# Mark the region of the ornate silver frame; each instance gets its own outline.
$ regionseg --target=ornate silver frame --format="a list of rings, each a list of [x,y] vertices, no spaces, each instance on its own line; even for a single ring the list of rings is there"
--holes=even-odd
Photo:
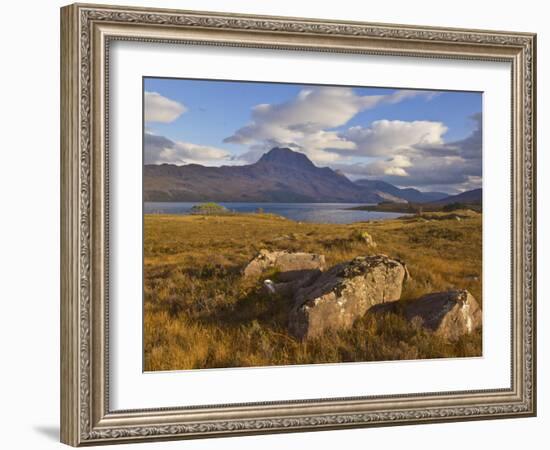
[[[423,27],[219,13],[182,11],[74,4],[61,9],[61,229],[62,242],[61,255],[61,441],[74,446],[166,439],[192,438],[450,421],[534,416],[536,412],[535,262],[536,258],[535,159],[536,35],[527,33]],[[263,48],[412,56],[416,57],[508,61],[512,68],[512,268],[512,383],[509,389],[479,391],[413,394],[366,398],[362,397],[150,410],[110,411],[108,394],[108,273],[107,269],[108,155],[107,151],[108,123],[107,99],[109,44],[114,40],[128,40]]]

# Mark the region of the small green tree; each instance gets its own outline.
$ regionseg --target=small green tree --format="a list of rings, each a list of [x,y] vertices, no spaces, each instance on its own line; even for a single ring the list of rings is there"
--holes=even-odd
[[[216,203],[212,202],[207,202],[209,203],[205,203],[193,206],[190,211],[191,214],[202,215],[214,215],[225,214],[229,212],[225,207]]]

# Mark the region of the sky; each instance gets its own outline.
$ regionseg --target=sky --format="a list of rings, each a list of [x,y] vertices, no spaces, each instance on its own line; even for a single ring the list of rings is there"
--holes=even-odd
[[[181,79],[144,78],[144,164],[199,164],[211,166],[252,164],[273,147],[287,147],[305,154],[319,167],[327,166],[343,172],[351,179],[374,179],[386,181],[400,187],[412,187],[425,191],[439,191],[454,193],[481,187],[482,163],[482,94],[478,92],[436,91],[405,89]]]

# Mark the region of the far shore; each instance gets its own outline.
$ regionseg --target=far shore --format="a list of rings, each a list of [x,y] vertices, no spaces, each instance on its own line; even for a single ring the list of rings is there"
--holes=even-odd
[[[383,202],[375,205],[362,205],[349,208],[349,210],[362,211],[388,212],[414,214],[421,214],[425,212],[444,212],[449,213],[455,211],[460,211],[469,210],[480,213],[482,212],[482,206],[477,203],[456,203],[443,205],[435,203],[409,203]]]

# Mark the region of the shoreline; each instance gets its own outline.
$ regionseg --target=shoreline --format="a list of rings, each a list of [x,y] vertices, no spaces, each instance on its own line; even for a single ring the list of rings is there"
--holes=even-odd
[[[349,208],[349,210],[356,211],[364,211],[411,214],[420,216],[424,213],[432,213],[436,212],[445,213],[450,213],[462,211],[469,211],[480,214],[482,213],[482,205],[478,204],[459,204],[443,205],[420,203],[382,203],[375,205],[365,205]]]

